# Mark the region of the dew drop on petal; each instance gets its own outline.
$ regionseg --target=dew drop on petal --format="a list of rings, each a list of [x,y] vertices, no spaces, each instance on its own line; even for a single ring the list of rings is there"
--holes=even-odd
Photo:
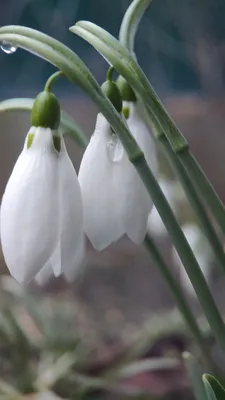
[[[4,40],[1,44],[1,50],[7,54],[12,54],[16,52],[17,48],[16,46],[12,45],[12,44],[5,41]]]
[[[110,139],[107,143],[107,152],[110,160],[115,163],[121,161],[122,158],[124,153],[124,149],[123,146],[118,137],[116,134],[112,134]]]

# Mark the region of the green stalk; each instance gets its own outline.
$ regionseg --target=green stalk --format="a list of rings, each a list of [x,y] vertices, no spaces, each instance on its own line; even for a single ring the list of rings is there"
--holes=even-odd
[[[221,243],[217,233],[210,221],[206,211],[193,185],[192,181],[177,156],[172,150],[170,145],[165,135],[163,136],[159,136],[158,142],[160,143],[161,147],[168,158],[175,172],[179,178],[183,188],[192,207],[194,211],[200,225],[205,235],[208,240],[210,246],[211,246],[220,266],[223,273],[225,273],[225,254]]]
[[[210,352],[207,346],[204,338],[193,315],[191,310],[179,285],[170,270],[170,267],[166,263],[157,248],[153,240],[150,235],[146,235],[144,243],[147,250],[153,262],[160,272],[166,282],[172,293],[175,299],[180,311],[196,342],[201,350],[205,362],[208,368],[214,369],[213,364],[211,357]]]
[[[154,176],[150,170],[143,154],[137,155],[130,153],[130,160],[136,168],[148,191],[167,229],[179,255],[182,262],[191,281],[205,314],[218,342],[225,352],[225,328],[223,320],[208,287],[208,286],[197,261],[190,247],[187,242],[183,232],[178,223],[177,220],[164,196],[162,191],[157,182]]]
[[[196,189],[199,193],[203,200],[208,206],[218,225],[221,229],[224,235],[225,233],[225,210],[224,206],[219,197],[215,191],[212,185],[199,165],[192,154],[187,149],[182,151],[177,154],[182,164],[185,168],[190,178]]]
[[[52,91],[52,87],[55,82],[61,77],[63,76],[63,75],[62,71],[57,71],[51,75],[48,79],[45,85],[45,86],[44,90],[48,92],[51,92]]]

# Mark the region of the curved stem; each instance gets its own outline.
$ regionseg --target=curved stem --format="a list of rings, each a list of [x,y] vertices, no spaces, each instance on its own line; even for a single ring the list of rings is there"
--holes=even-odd
[[[123,18],[120,29],[119,35],[119,39],[122,44],[135,56],[134,51],[134,44],[136,32],[144,13],[150,4],[152,0],[134,0],[130,5],[127,10]]]
[[[110,66],[107,72],[106,78],[108,79],[106,80],[112,81],[113,79],[113,74],[115,70],[116,69],[112,66]]]
[[[45,85],[45,86],[44,90],[48,92],[50,92],[52,88],[52,86],[58,78],[63,76],[63,72],[61,71],[57,71],[51,75],[48,79]]]

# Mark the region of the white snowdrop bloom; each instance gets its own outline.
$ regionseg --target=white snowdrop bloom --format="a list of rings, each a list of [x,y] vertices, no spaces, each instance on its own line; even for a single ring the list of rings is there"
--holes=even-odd
[[[155,206],[154,205],[148,217],[147,229],[149,233],[158,238],[163,237],[167,235],[167,231],[165,226]],[[175,186],[174,182],[171,181],[165,178],[160,178],[158,182],[166,198],[173,210],[177,209],[176,208],[176,195]]]
[[[213,257],[213,253],[209,245],[199,227],[192,223],[186,223],[182,228],[184,234],[195,255],[196,258],[207,281],[209,281],[212,267]],[[182,286],[187,292],[191,297],[197,297],[191,282],[181,261],[179,257],[175,248],[173,246],[172,252],[172,256],[175,264],[178,269],[179,278]]]
[[[81,194],[77,176],[66,150],[63,138],[53,129],[32,126],[26,138],[24,147],[15,165],[6,187],[2,200],[0,216],[0,229],[3,254],[11,275],[19,282],[27,283],[39,273],[42,278],[50,275],[51,268],[56,276],[65,273],[71,274],[77,267],[77,262],[81,263],[80,250],[83,246],[83,231]]]
[[[71,281],[76,277],[79,267],[83,260],[85,249],[85,244],[83,230],[83,217],[81,192],[77,176],[72,163],[65,148],[64,140],[61,137],[61,150],[59,154],[59,180],[60,184],[59,191],[59,213],[60,217],[59,221],[60,229],[58,243],[51,257],[50,258],[35,278],[37,282],[41,285],[45,284],[53,275],[57,277],[63,273],[67,281]]]
[[[97,117],[96,126],[88,146],[84,154],[80,167],[78,177],[80,184],[82,193],[84,213],[84,230],[92,244],[97,250],[101,250],[119,239],[125,234],[134,242],[140,244],[143,240],[145,236],[147,227],[147,218],[152,206],[151,201],[142,181],[134,167],[130,162],[118,136],[114,133],[104,116],[100,113]],[[156,154],[154,143],[147,126],[140,115],[138,108],[135,103],[124,103],[129,109],[129,115],[127,123],[140,148],[144,151],[146,159],[150,167],[155,175],[157,168]]]

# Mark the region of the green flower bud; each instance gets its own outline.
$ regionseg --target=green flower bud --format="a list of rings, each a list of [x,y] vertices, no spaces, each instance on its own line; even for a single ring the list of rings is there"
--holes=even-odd
[[[117,81],[116,82],[121,94],[123,102],[124,101],[136,102],[137,100],[135,93],[130,85],[123,76],[120,75],[117,79]]]
[[[102,84],[101,88],[103,92],[109,99],[115,108],[119,113],[122,111],[122,100],[121,96],[120,91],[117,86],[115,82],[108,80]]]
[[[50,92],[44,91],[39,93],[34,102],[31,114],[31,124],[32,126],[56,129],[59,127],[60,119],[60,105],[58,100],[54,94]]]

